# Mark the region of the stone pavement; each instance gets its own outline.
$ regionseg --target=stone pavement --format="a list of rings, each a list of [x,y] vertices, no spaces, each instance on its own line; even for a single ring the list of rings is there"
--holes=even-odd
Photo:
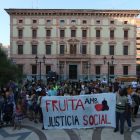
[[[96,132],[92,129],[85,129],[87,130],[81,129],[77,129],[59,130],[42,130],[42,124],[40,123],[36,124],[32,121],[33,122],[29,121],[26,117],[22,122],[22,126],[21,130],[16,129],[15,131],[12,130],[12,126],[8,125],[6,127],[6,125],[1,128],[0,129],[0,140],[140,140],[140,114],[137,116],[139,117],[134,120],[137,122],[132,122],[133,130],[132,132],[129,132],[128,127],[126,121],[125,124],[125,131],[124,135],[122,135],[118,132],[115,133],[113,132],[114,128],[104,127],[106,128],[97,128]]]

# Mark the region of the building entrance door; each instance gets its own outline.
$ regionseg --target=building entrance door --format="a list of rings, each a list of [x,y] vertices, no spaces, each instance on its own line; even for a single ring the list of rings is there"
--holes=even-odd
[[[69,65],[69,79],[77,79],[77,65]]]

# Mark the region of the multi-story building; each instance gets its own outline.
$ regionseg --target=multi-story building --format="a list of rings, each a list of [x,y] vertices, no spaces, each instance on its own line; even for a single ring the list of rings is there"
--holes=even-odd
[[[136,75],[136,30],[137,28],[136,23],[137,17],[140,12],[139,10],[87,10],[83,9],[79,10],[65,9],[5,9],[10,16],[10,48],[11,58],[15,61],[17,65],[23,68],[23,72],[27,74],[27,78],[30,79],[35,75],[39,75],[40,71],[39,68],[39,64],[36,64],[35,60],[36,54],[40,60],[45,56],[46,58],[45,64],[42,64],[42,68],[41,71],[42,75],[42,79],[45,79],[47,72],[51,70],[56,71],[59,75],[59,68],[56,67],[59,62],[64,63],[64,67],[61,72],[63,79],[70,79],[75,80],[84,79],[87,74],[89,75],[89,79],[99,79],[106,78],[108,74],[108,66],[104,64],[103,57],[106,55],[107,61],[111,61],[111,57],[114,56],[114,64],[110,63],[110,78],[114,79],[119,76],[128,76],[132,77]],[[85,65],[87,62],[91,64],[90,68],[86,69]]]

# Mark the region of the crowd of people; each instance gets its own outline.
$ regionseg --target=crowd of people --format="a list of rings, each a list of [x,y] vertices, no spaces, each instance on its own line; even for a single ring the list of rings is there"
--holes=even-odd
[[[41,83],[35,79],[31,81],[27,80],[25,84],[24,85],[22,81],[21,80],[17,86],[10,80],[5,91],[2,85],[1,84],[0,91],[0,107],[3,101],[4,102],[8,102],[13,104],[14,111],[16,115],[15,116],[15,124],[13,130],[15,130],[16,126],[16,122],[18,122],[19,124],[18,130],[19,128],[20,130],[20,122],[23,118],[23,114],[25,115],[24,116],[29,118],[30,121],[34,121],[34,123],[38,124],[37,117],[38,113],[39,115],[39,122],[42,123],[43,121],[43,116],[41,108],[41,100],[42,96],[69,96],[86,95],[91,94],[112,93],[117,93],[116,100],[116,127],[114,131],[115,132],[117,132],[119,128],[118,124],[120,119],[120,130],[121,134],[123,134],[124,128],[124,124],[125,118],[126,118],[128,125],[130,131],[132,131],[131,119],[134,123],[134,116],[136,119],[140,103],[140,90],[137,86],[137,82],[135,80],[130,84],[132,85],[124,85],[124,82],[119,83],[116,79],[113,83],[110,78],[109,82],[108,83],[104,77],[103,81],[98,80],[98,78],[96,81],[90,80],[92,81],[87,81],[71,82],[70,80],[60,83],[60,81],[51,81],[45,86],[44,82],[42,80]]]

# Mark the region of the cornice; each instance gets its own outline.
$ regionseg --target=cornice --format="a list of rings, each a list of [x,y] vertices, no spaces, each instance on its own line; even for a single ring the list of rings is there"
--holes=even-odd
[[[52,29],[52,27],[50,26],[47,26],[43,28],[47,29]]]
[[[114,27],[111,27],[107,29],[111,30],[116,30],[116,28]]]
[[[16,29],[24,29],[24,27],[20,25],[16,27],[18,28]]]
[[[60,26],[59,29],[63,29],[63,30],[67,28],[64,26]]]
[[[86,41],[82,41],[81,43],[82,45],[87,44],[89,43]]]
[[[100,41],[97,41],[93,43],[97,45],[101,45],[104,44]]]
[[[130,30],[130,28],[128,27],[124,27],[123,30]]]
[[[109,41],[111,42],[107,43],[111,45],[112,44],[113,45],[118,44],[114,41]]]
[[[35,40],[32,40],[30,43],[33,45],[37,45],[39,42]]]
[[[71,26],[70,29],[75,29],[76,31],[77,27],[75,26]]]
[[[51,41],[46,41],[44,42],[47,46],[47,44],[53,44],[53,42]]]
[[[33,26],[29,28],[33,29],[38,29],[38,27],[36,26]]]
[[[16,43],[19,45],[23,45],[25,42],[21,40],[18,40]]]
[[[79,40],[77,39],[69,39],[68,42],[79,42]]]
[[[18,15],[23,16],[87,16],[104,17],[136,17],[140,14],[140,10],[103,10],[105,9],[98,10],[82,9],[5,9],[5,10],[9,15],[20,16]]]
[[[121,44],[125,45],[130,45],[131,43],[127,41],[126,41]]]
[[[103,28],[101,27],[95,27],[95,30],[101,30]]]
[[[82,27],[80,28],[84,30],[90,29],[86,26],[84,26]]]
[[[66,42],[64,41],[60,41],[59,44],[66,44]]]

